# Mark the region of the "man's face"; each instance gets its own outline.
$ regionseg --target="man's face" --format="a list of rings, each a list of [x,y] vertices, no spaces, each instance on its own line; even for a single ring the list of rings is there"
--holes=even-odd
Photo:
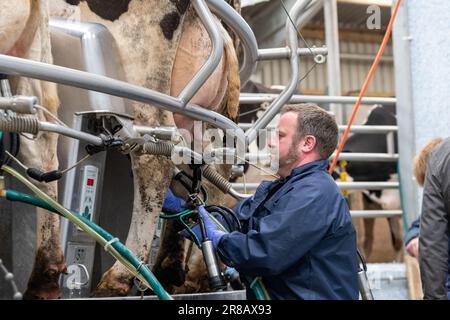
[[[274,162],[278,161],[278,172],[290,166],[299,159],[298,142],[294,143],[297,130],[297,114],[292,112],[287,112],[280,117],[280,120],[277,128],[278,134],[270,141],[269,145],[271,153],[271,157],[272,167],[276,164]]]

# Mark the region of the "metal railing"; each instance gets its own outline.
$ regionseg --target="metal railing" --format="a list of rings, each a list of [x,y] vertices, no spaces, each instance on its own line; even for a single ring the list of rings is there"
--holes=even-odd
[[[399,182],[336,182],[336,183],[340,189],[357,190],[364,190],[368,189],[372,190],[395,189],[399,187]],[[254,190],[261,184],[257,183],[232,183],[233,188],[241,191],[245,189],[250,190]]]
[[[286,103],[312,102],[323,103],[356,103],[356,97],[325,96],[311,96],[293,95],[297,87],[299,76],[299,56],[313,56],[317,59],[328,54],[327,48],[313,48],[309,50],[298,48],[297,30],[288,17],[286,21],[286,32],[287,48],[258,49],[254,34],[246,22],[227,4],[219,0],[193,0],[194,7],[212,40],[212,50],[209,58],[199,71],[191,80],[178,97],[172,97],[162,93],[103,76],[81,71],[4,55],[0,55],[0,72],[11,75],[23,76],[53,82],[99,92],[156,106],[164,110],[182,114],[211,124],[223,130],[232,129],[236,137],[244,139],[248,143],[253,142],[256,138],[259,129],[265,128]],[[240,72],[243,83],[247,80],[256,66],[257,61],[271,59],[289,59],[290,67],[290,79],[284,90],[279,95],[251,94],[242,94],[240,98],[240,104],[270,102],[270,106],[264,113],[248,130],[245,134],[241,128],[227,118],[217,113],[189,103],[191,99],[215,69],[222,56],[223,44],[217,25],[209,10],[208,6],[220,17],[238,34],[243,44],[244,54],[243,63]],[[398,156],[394,151],[393,128],[387,128],[388,154],[343,154],[341,159],[365,161],[398,161]],[[289,14],[293,21],[298,22],[303,14],[321,1],[315,0],[299,0],[294,5]],[[392,98],[365,98],[362,103],[371,104],[378,103],[388,105],[394,105],[396,100]],[[56,132],[62,131],[54,125],[50,129]],[[374,128],[366,129],[359,128],[360,132],[365,130],[378,131]],[[99,138],[95,137],[97,144]],[[248,158],[253,157],[249,153]],[[84,140],[89,137],[83,136]]]

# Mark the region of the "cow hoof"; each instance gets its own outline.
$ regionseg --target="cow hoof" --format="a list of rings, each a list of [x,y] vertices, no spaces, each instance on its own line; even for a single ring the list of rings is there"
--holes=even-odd
[[[123,277],[114,277],[109,270],[104,276],[93,293],[93,297],[108,297],[123,296],[127,296],[131,288],[132,279],[126,279]]]
[[[24,300],[43,300],[60,299],[62,295],[59,285],[59,278],[62,273],[66,273],[67,271],[66,265],[64,263],[60,264],[53,264],[44,269],[41,273],[39,270],[34,270],[29,281],[28,285],[23,297]]]

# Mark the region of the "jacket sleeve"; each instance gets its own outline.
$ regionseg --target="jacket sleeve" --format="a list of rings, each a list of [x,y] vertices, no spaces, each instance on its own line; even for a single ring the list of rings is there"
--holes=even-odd
[[[414,221],[413,222],[410,227],[407,231],[404,238],[404,243],[406,247],[412,239],[413,240],[419,236],[420,226],[420,217]]]
[[[419,243],[419,259],[422,283],[424,295],[424,299],[447,299],[447,292],[446,285],[448,270],[448,217],[446,212],[444,195],[445,191],[441,189],[442,183],[439,171],[435,172],[434,167],[429,163],[425,179],[422,208]]]
[[[312,185],[302,186],[301,190],[293,189],[278,200],[273,206],[272,212],[260,220],[258,230],[251,230],[246,234],[234,232],[223,236],[218,246],[218,252],[224,263],[229,265],[248,275],[257,275],[261,276],[274,275],[281,273],[295,263],[323,238],[328,230],[326,195],[320,191],[318,187]]]

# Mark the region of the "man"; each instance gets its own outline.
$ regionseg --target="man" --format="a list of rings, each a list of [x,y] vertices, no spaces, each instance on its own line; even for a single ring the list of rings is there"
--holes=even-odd
[[[419,260],[424,299],[447,299],[448,292],[447,288],[450,287],[449,242],[450,195],[450,138],[446,138],[429,156],[425,178],[420,226],[419,249]]]
[[[338,140],[338,128],[334,118],[315,104],[286,105],[282,110],[278,128],[278,137],[268,145],[279,154],[279,174],[281,178],[272,182],[265,181],[258,188],[254,196],[238,204],[235,209],[243,227],[243,233],[235,231],[227,234],[219,230],[201,206],[199,211],[205,223],[207,235],[212,241],[220,257],[224,263],[238,270],[241,275],[257,277],[261,277],[271,299],[358,299],[357,260],[356,235],[346,202],[336,184],[327,171],[328,159],[336,147]]]
[[[434,138],[429,141],[421,150],[415,157],[413,161],[413,173],[417,183],[420,187],[424,187],[425,176],[427,165],[428,160],[430,153],[444,140],[441,138]],[[407,231],[404,238],[405,248],[408,254],[415,258],[419,258],[419,241],[420,221],[420,217],[412,222],[411,226]]]

